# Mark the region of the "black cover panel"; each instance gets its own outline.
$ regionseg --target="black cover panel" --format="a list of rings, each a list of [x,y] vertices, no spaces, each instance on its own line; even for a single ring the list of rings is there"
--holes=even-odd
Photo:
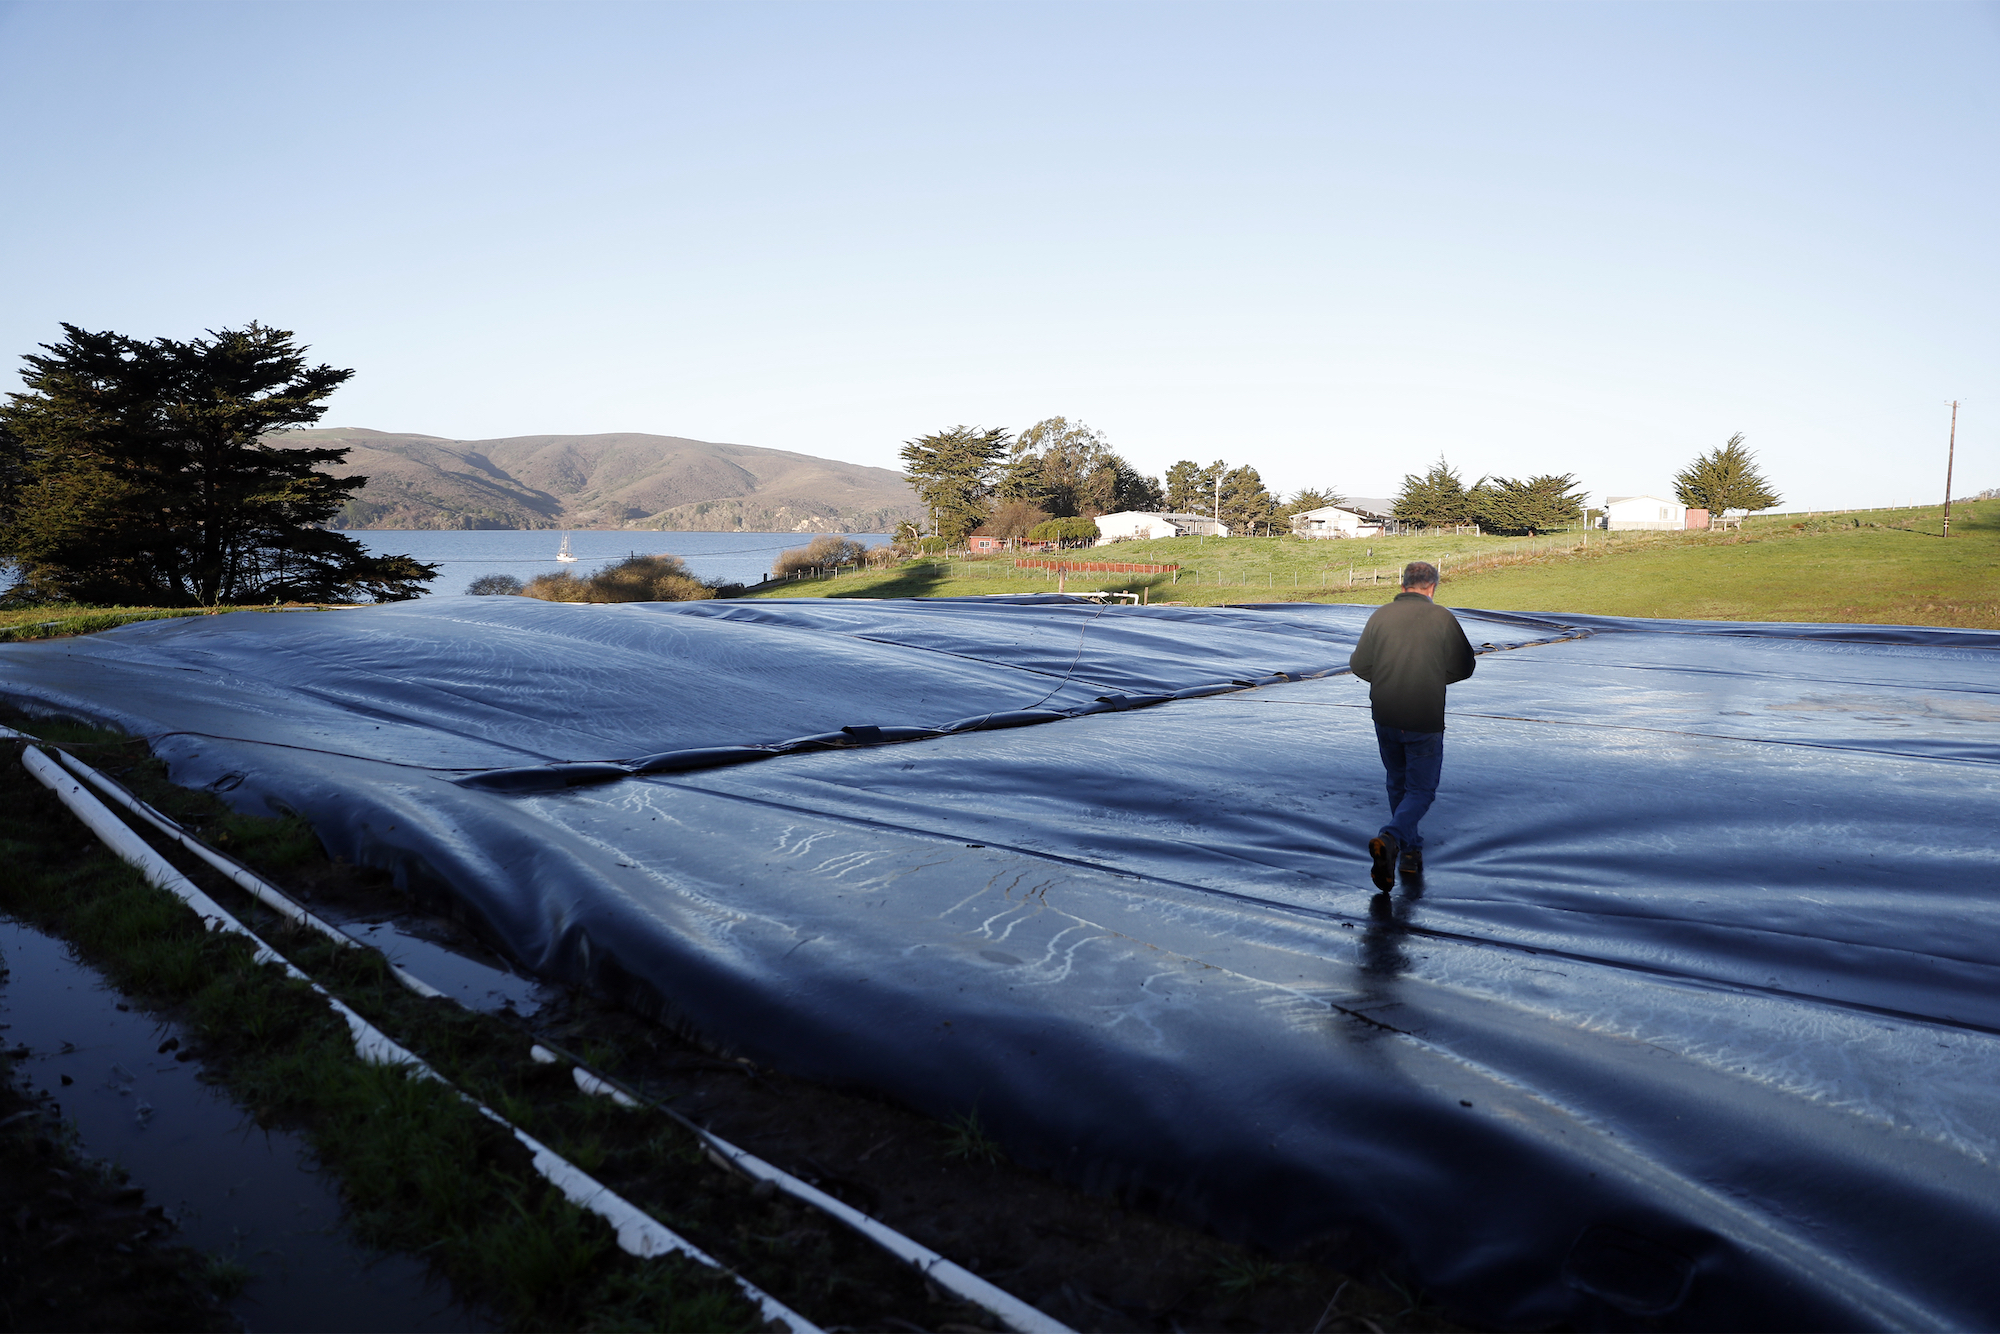
[[[1477,1320],[1526,1327],[1990,1328],[1999,1323],[2000,1000],[2000,635],[1922,629],[1645,622],[1460,613],[1483,655],[1476,676],[1452,688],[1443,787],[1429,819],[1425,883],[1374,898],[1363,845],[1386,816],[1363,684],[1339,673],[1369,607],[1098,608],[1055,599],[568,606],[490,597],[344,612],[154,622],[87,639],[0,648],[6,693],[151,733],[179,779],[302,810],[334,851],[440,885],[531,969],[601,985],[734,1051],[946,1114],[972,1108],[1017,1158],[1277,1247],[1344,1230]],[[482,790],[480,772],[553,762],[583,785]],[[1056,722],[855,746],[884,732],[1053,714]],[[664,752],[679,771],[636,776],[617,763]]]

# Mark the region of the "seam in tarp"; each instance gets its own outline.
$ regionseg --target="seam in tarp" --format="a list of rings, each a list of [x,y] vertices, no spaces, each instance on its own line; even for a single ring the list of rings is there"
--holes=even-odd
[[[1264,677],[1196,686],[1159,694],[1098,696],[1091,705],[1066,710],[1045,710],[1038,707],[1071,680],[1068,676],[1032,706],[969,716],[938,727],[872,725],[843,727],[839,732],[818,734],[769,744],[670,751],[630,761],[577,761],[479,770],[449,781],[461,787],[517,794],[543,792],[670,772],[685,772],[817,750],[857,748],[932,739],[960,733],[1005,729],[1149,707],[1184,699],[1200,699],[1276,685],[1350,675],[1348,667],[1330,667],[1308,672],[1273,672]],[[1585,633],[1513,645],[1484,645],[1475,655],[1567,642],[1589,636]]]

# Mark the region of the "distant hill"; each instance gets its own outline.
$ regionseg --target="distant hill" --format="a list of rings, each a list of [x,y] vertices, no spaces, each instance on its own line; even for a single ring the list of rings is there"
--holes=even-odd
[[[334,521],[336,527],[355,529],[625,528],[706,531],[884,532],[923,511],[901,473],[784,451],[645,434],[547,435],[468,441],[350,427],[287,432],[273,441],[350,449],[346,463],[328,470],[336,476],[365,475],[369,480]]]

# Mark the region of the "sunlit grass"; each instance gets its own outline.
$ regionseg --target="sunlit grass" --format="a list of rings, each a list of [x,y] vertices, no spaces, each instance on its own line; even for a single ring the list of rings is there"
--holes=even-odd
[[[53,604],[0,609],[0,643],[94,633],[135,622],[193,617],[243,611],[269,612],[305,610],[311,604],[294,604],[278,607],[171,608],[120,606],[105,607],[74,604]]]

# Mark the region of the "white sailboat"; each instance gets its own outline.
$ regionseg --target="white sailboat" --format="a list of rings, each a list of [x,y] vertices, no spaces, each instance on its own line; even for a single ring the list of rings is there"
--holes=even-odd
[[[575,563],[578,558],[571,550],[571,537],[569,531],[564,531],[559,552],[556,557],[557,562],[568,563]]]

